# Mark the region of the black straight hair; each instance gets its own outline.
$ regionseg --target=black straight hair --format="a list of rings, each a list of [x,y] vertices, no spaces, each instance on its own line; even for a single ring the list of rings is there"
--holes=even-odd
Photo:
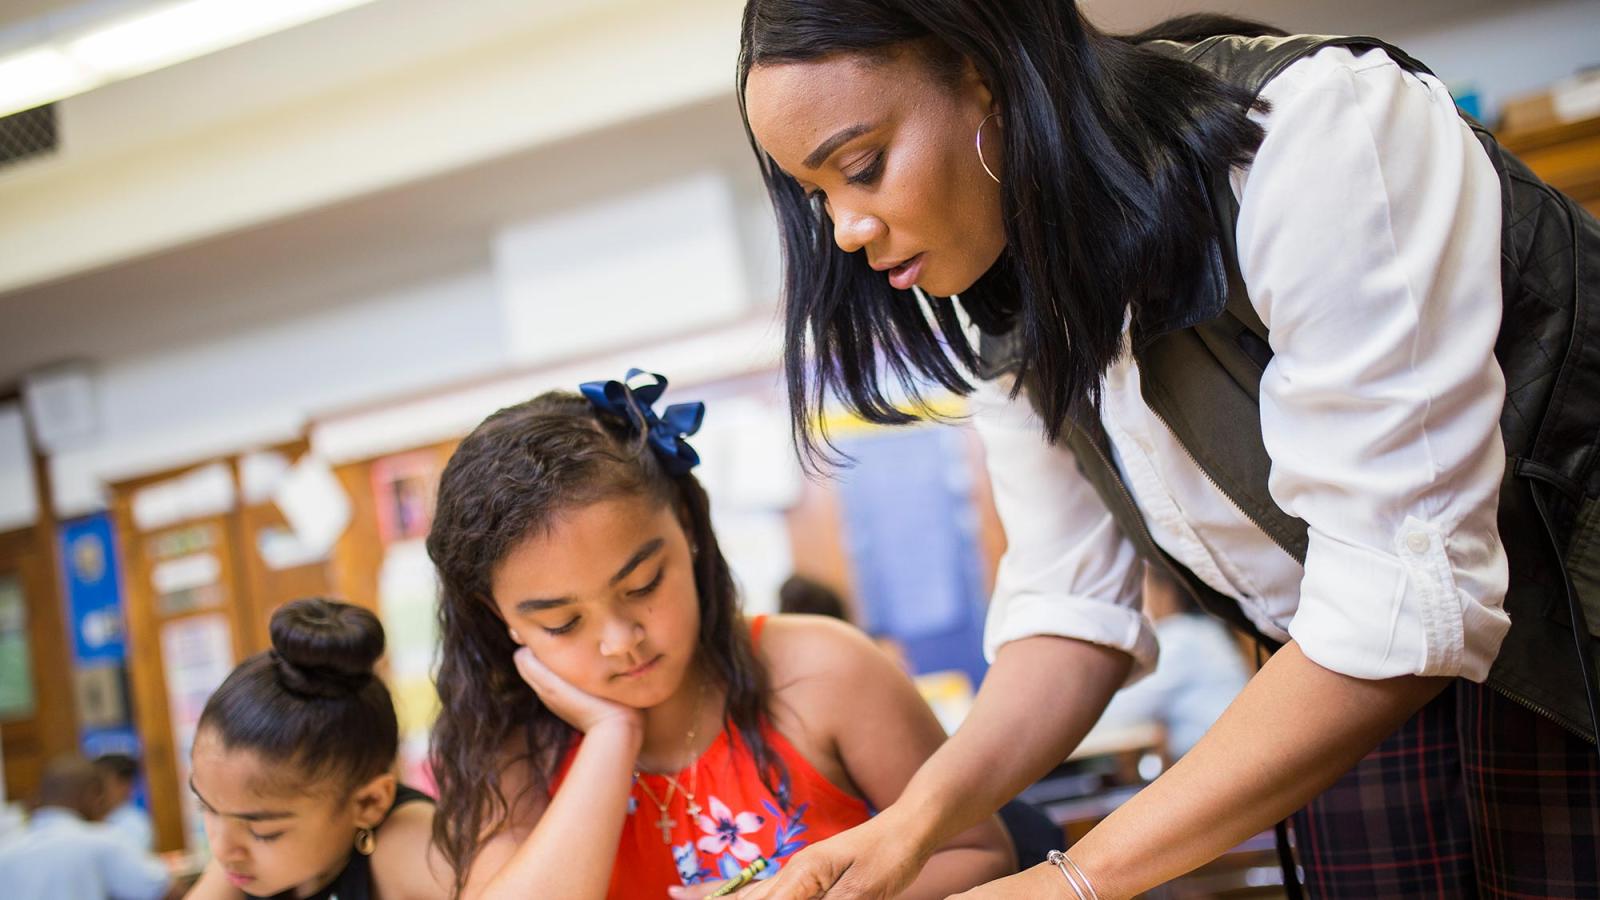
[[[748,0],[744,10],[738,71],[738,101],[777,216],[782,248],[786,378],[796,444],[808,466],[837,459],[819,414],[831,396],[867,422],[901,425],[919,419],[930,386],[968,394],[979,362],[951,298],[929,297],[927,309],[871,269],[863,253],[845,253],[833,242],[831,224],[755,140],[745,108],[745,87],[754,66],[814,61],[839,52],[876,56],[907,48],[923,55],[936,72],[958,71],[969,60],[995,97],[1005,135],[1002,199],[1007,248],[996,266],[958,299],[984,331],[1019,329],[1021,365],[1017,385],[1031,377],[1047,433],[1053,441],[1079,403],[1097,410],[1101,375],[1120,350],[1123,323],[1129,309],[1187,303],[1203,283],[1216,235],[1205,180],[1252,159],[1263,133],[1248,117],[1254,99],[1197,66],[1141,46],[1152,40],[1192,41],[1218,34],[1273,35],[1277,29],[1223,16],[1185,16],[1131,37],[1108,36],[1088,22],[1074,3],[1055,0]]]
[[[344,797],[370,779],[392,770],[398,747],[398,724],[389,690],[372,670],[384,649],[384,632],[375,614],[361,607],[326,599],[302,599],[285,604],[272,614],[269,627],[272,649],[256,654],[236,667],[206,702],[196,732],[214,734],[227,749],[248,749],[279,768],[276,774],[286,786],[301,789],[314,786]]]

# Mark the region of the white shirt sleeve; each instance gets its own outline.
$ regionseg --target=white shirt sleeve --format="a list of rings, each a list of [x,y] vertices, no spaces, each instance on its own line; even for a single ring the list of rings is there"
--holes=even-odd
[[[95,824],[92,836],[98,845],[98,859],[108,896],[114,900],[156,900],[164,895],[170,883],[169,873],[158,857],[130,845],[125,837],[114,834],[108,826]]]
[[[1141,569],[1134,549],[1078,467],[1069,448],[1049,445],[1037,416],[1024,398],[1011,399],[1004,384],[982,382],[971,399],[974,425],[983,442],[995,503],[1007,539],[985,625],[984,651],[990,662],[1004,643],[1038,634],[1068,637],[1125,650],[1134,657],[1133,681],[1153,669],[1158,655],[1154,631],[1140,610]]]
[[[1240,266],[1253,303],[1269,330],[1274,357],[1261,380],[1261,424],[1272,463],[1269,488],[1280,507],[1309,524],[1309,542],[1299,604],[1288,631],[1310,658],[1335,671],[1368,679],[1414,674],[1485,678],[1510,622],[1502,608],[1508,570],[1495,519],[1505,455],[1498,425],[1506,387],[1493,350],[1501,318],[1499,181],[1484,151],[1458,117],[1442,84],[1405,73],[1379,50],[1356,57],[1340,47],[1294,65],[1268,87],[1268,133],[1250,170],[1234,174],[1241,206],[1237,229]]]

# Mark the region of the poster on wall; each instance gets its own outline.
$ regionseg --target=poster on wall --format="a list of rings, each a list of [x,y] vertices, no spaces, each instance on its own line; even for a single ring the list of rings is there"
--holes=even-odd
[[[4,721],[30,717],[35,709],[35,700],[30,650],[28,640],[28,620],[26,604],[20,581],[15,575],[0,575],[0,721]]]
[[[167,531],[151,538],[146,546],[152,564],[151,583],[157,597],[156,606],[160,615],[166,617],[220,606],[224,599],[221,583],[221,564],[215,549],[219,544],[216,526],[210,523],[198,523]]]
[[[432,667],[437,645],[437,578],[422,539],[396,543],[387,549],[379,577],[379,609],[386,636],[389,675],[401,737],[400,760],[402,781],[432,793],[435,782],[425,766],[429,733],[439,708]]]
[[[978,517],[971,498],[971,477],[963,435],[955,428],[925,427],[871,433],[839,441],[839,449],[856,461],[839,479],[841,503],[854,581],[868,629],[900,641],[916,672],[962,669],[973,684],[980,683],[986,667],[980,648],[986,600],[978,541]]]
[[[168,705],[180,784],[188,784],[189,760],[197,725],[206,701],[231,671],[234,664],[230,628],[224,614],[212,613],[167,622],[161,629],[161,647],[168,694]],[[183,802],[186,843],[191,850],[206,846],[200,810],[192,792],[184,790],[179,792]]]
[[[416,451],[396,455],[377,460],[371,465],[371,478],[380,538],[386,545],[426,537],[431,524],[440,472],[437,456],[431,451]]]
[[[119,563],[113,537],[113,523],[109,513],[99,513],[62,523],[57,531],[72,639],[76,704],[82,752],[91,759],[111,752],[141,758],[140,742],[132,725],[126,665],[126,643]],[[147,808],[142,782],[135,791],[135,803]]]
[[[109,514],[101,513],[62,524],[59,533],[61,555],[64,565],[68,606],[71,618],[74,664],[81,667],[102,663],[122,664],[126,657],[122,610],[119,589],[120,581]]]

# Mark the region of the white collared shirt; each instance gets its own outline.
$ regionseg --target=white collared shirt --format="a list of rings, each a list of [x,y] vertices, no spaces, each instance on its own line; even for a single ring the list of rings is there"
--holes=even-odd
[[[104,823],[126,839],[135,848],[145,851],[153,849],[153,830],[149,815],[130,800],[113,810],[104,817]]]
[[[0,894],[11,900],[150,900],[164,896],[169,882],[168,872],[155,856],[135,848],[108,825],[87,822],[71,811],[53,806],[38,809],[22,834],[0,847]]]
[[[1244,613],[1270,637],[1295,640],[1308,657],[1330,670],[1371,680],[1407,674],[1485,678],[1510,624],[1502,606],[1509,575],[1495,520],[1505,455],[1498,424],[1506,386],[1492,352],[1500,322],[1500,187],[1492,165],[1437,79],[1405,73],[1382,52],[1327,48],[1290,66],[1261,92],[1271,111],[1251,114],[1267,134],[1251,166],[1233,172],[1239,264],[1254,308],[1269,330],[1273,355],[1260,384],[1261,427],[1272,463],[1268,490],[1281,509],[1309,524],[1309,545],[1303,567],[1268,538],[1209,481],[1139,393],[1139,370],[1127,352],[1106,374],[1102,416],[1120,469],[1156,543],[1211,587],[1238,600]],[[1136,678],[1154,666],[1156,640],[1139,607],[1136,554],[1065,448],[1049,446],[1026,398],[1008,399],[1008,382],[983,384],[972,402],[1008,543],[986,624],[985,653],[1022,637],[1049,633],[1117,647],[1134,655]]]

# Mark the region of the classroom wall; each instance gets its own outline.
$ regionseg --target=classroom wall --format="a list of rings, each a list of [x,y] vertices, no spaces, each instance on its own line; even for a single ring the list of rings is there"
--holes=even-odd
[[[51,455],[58,511],[71,516],[101,507],[104,483],[296,436],[309,420],[367,404],[398,402],[460,383],[732,321],[773,306],[778,258],[768,205],[731,102],[697,105],[535,153],[519,155],[399,191],[165,255],[122,274],[103,273],[44,289],[19,331],[0,336],[0,346],[51,343],[57,355],[91,360],[102,427],[94,439]],[[652,274],[652,233],[678,234],[671,257],[696,264]],[[585,297],[568,296],[577,284],[590,285]],[[561,334],[547,327],[564,312]],[[580,232],[591,238],[575,242],[562,236]]]
[[[1171,16],[1196,12],[1224,13],[1273,24],[1291,32],[1322,34],[1369,34],[1392,42],[1426,63],[1452,87],[1470,85],[1479,91],[1486,116],[1493,121],[1505,99],[1540,88],[1583,67],[1600,64],[1600,3],[1589,0],[1342,0],[1337,3],[1302,0],[1078,0],[1097,24],[1113,32],[1129,33]]]
[[[1497,120],[1501,105],[1510,98],[1538,90],[1585,67],[1600,66],[1600,4],[1591,0],[1558,0],[1554,2],[1527,2],[1501,5],[1462,16],[1443,15],[1434,22],[1403,28],[1382,35],[1427,64],[1448,84],[1476,87],[1486,119]]]
[[[185,461],[297,436],[309,410],[366,402],[488,370],[506,358],[489,271],[483,268],[440,275],[416,284],[311,311],[228,334],[177,342],[162,350],[105,361],[96,370],[101,429],[93,443],[58,453],[50,460],[58,510],[69,516],[101,507],[103,482],[159,469]]]

